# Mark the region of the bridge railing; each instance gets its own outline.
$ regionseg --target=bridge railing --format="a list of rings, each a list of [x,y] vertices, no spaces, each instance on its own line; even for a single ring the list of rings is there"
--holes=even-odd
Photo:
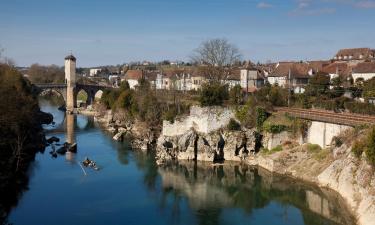
[[[322,111],[314,110],[310,110],[294,108],[290,108],[278,107],[275,111],[284,112],[289,114],[292,116],[304,119],[313,120],[324,122],[339,124],[343,125],[354,126],[368,124],[375,124],[375,117],[373,116],[367,116],[354,114],[344,113],[338,113]]]
[[[42,83],[44,84],[39,83],[35,83],[32,85],[43,88],[44,87],[49,87],[54,88],[65,87],[68,85],[64,84],[54,84],[50,83],[52,84]]]

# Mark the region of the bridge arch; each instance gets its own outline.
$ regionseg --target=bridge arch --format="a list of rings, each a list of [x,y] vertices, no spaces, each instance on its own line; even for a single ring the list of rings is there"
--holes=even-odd
[[[95,93],[94,98],[95,102],[96,100],[100,100],[104,92],[104,90],[99,90]]]
[[[94,103],[96,97],[100,98],[105,89],[109,88],[113,88],[109,86],[96,85],[90,84],[81,84],[77,83],[75,87],[68,87],[67,84],[34,84],[34,92],[35,90],[38,94],[49,91],[50,90],[62,96],[66,106],[68,105],[66,101],[73,101],[74,108],[77,108],[77,99],[78,93],[82,90],[87,93],[87,98],[85,102],[87,106],[93,103]],[[68,91],[70,94],[72,90],[72,94],[68,95]]]
[[[61,90],[52,88],[49,88],[41,90],[38,94],[40,96],[45,96],[52,93],[54,95],[58,96],[62,98],[64,102],[65,105],[66,101],[66,92],[65,90]]]
[[[75,98],[74,98],[76,102],[75,103],[76,107],[80,107],[81,105],[81,103],[83,103],[87,105],[88,105],[89,101],[89,94],[84,88],[80,88],[75,90],[76,94],[75,93]]]

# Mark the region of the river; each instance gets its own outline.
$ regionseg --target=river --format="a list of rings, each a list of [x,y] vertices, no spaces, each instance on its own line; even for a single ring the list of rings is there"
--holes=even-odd
[[[93,118],[81,115],[66,116],[48,101],[41,100],[40,105],[43,111],[51,112],[54,116],[55,125],[45,127],[48,137],[55,136],[60,138],[60,143],[72,139],[77,142],[78,150],[77,154],[60,155],[54,159],[49,153],[52,149],[48,146],[44,154],[38,154],[35,161],[30,167],[28,190],[24,192],[8,217],[8,222],[16,225],[27,224],[45,225],[62,224],[91,224],[140,224],[188,224],[241,224],[264,225],[270,224],[285,225],[319,225],[354,224],[353,219],[343,205],[341,198],[334,193],[286,177],[274,175],[266,171],[238,164],[227,163],[216,166],[204,163],[184,162],[157,167],[153,155],[131,150],[128,142],[120,143],[116,142],[94,122]],[[86,156],[96,161],[101,170],[97,171],[84,167],[85,173],[79,164]]]

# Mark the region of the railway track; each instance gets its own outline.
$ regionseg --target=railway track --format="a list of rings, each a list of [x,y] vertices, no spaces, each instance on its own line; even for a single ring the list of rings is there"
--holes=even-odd
[[[347,113],[338,113],[327,111],[312,109],[289,108],[283,107],[277,107],[275,111],[281,112],[285,112],[290,114],[293,116],[306,119],[316,120],[324,122],[328,122],[352,126],[368,124],[375,124],[375,116]]]

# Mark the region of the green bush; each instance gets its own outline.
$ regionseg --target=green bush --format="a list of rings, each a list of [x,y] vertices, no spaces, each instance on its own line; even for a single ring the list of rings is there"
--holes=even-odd
[[[242,126],[249,128],[253,128],[256,124],[256,119],[255,112],[256,104],[257,106],[255,99],[251,96],[250,95],[245,105],[243,106],[238,107],[235,114],[237,119],[241,122]]]
[[[231,104],[238,105],[244,104],[243,103],[243,93],[242,89],[240,85],[235,85],[234,87],[230,89],[229,93],[229,97]]]
[[[345,102],[345,104],[344,105],[347,110],[353,113],[367,114],[374,115],[375,115],[375,105],[369,103],[353,102]]]
[[[163,115],[163,119],[168,121],[172,123],[174,123],[174,121],[177,115],[177,111],[176,107],[169,107],[169,109],[164,112]]]
[[[119,92],[117,91],[113,91],[106,89],[103,93],[101,98],[101,102],[109,109],[115,108],[114,107],[115,103],[119,95]]]
[[[270,101],[272,105],[277,106],[285,106],[287,105],[288,91],[289,90],[276,86],[272,86],[269,93],[269,101]]]
[[[268,114],[266,110],[262,107],[256,107],[256,125],[258,129],[261,129],[263,124],[266,120],[268,116]]]
[[[200,92],[200,97],[199,99],[201,106],[209,106],[222,105],[224,101],[228,99],[228,90],[227,85],[223,85],[219,83],[213,83],[211,84],[207,84],[203,85],[202,89]]]
[[[361,140],[356,140],[352,146],[352,149],[351,150],[356,157],[359,158],[361,157],[366,147],[366,145],[365,141]]]
[[[264,130],[270,133],[271,133],[275,134],[280,133],[287,130],[287,127],[285,125],[275,124],[265,123],[263,127]]]
[[[132,89],[131,91],[130,89],[123,91],[119,96],[116,101],[116,107],[118,107],[124,109],[130,110],[132,106],[135,102]]]
[[[241,126],[236,120],[232,119],[231,118],[227,126],[228,130],[235,131],[241,130]]]
[[[321,150],[321,147],[320,146],[316,144],[312,144],[308,143],[307,146],[307,150],[311,152],[317,152]]]
[[[270,150],[270,153],[278,152],[283,150],[282,146],[280,145],[279,145],[275,147]]]
[[[260,148],[260,152],[263,154],[268,155],[278,152],[282,151],[283,149],[281,145],[279,145],[275,147],[270,150],[266,148]]]
[[[371,165],[375,166],[375,128],[374,126],[368,136],[367,141],[367,148],[365,148],[366,157],[368,161],[369,161]]]

